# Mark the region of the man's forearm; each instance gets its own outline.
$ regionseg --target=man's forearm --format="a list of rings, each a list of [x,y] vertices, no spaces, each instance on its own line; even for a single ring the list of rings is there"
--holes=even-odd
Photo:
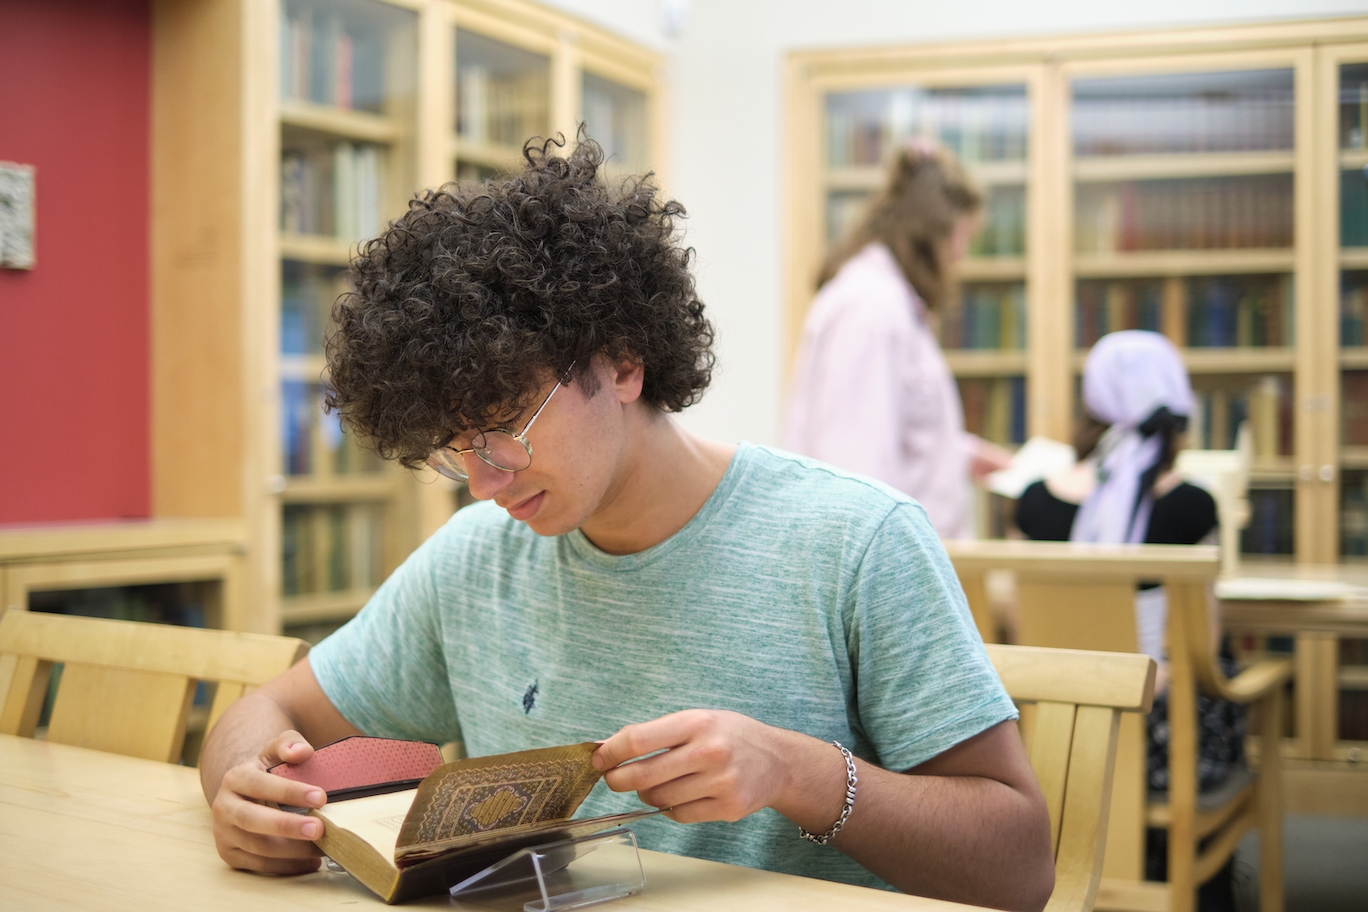
[[[275,701],[257,691],[245,696],[230,706],[208,734],[201,752],[200,767],[201,784],[207,800],[212,804],[225,772],[258,752],[275,737],[288,730],[299,727]]]
[[[943,775],[890,772],[857,759],[858,793],[850,819],[831,844],[877,875],[904,892],[998,908],[1039,910],[1046,904],[1054,881],[1047,814],[1037,791],[978,775]],[[789,732],[794,787],[777,810],[810,832],[824,833],[838,817],[844,801],[845,764],[839,752],[829,744]]]

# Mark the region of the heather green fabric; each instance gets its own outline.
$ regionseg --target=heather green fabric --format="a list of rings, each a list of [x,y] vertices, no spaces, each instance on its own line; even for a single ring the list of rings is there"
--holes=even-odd
[[[904,771],[1016,713],[986,656],[951,565],[920,506],[890,487],[779,451],[742,444],[713,496],[679,533],[651,549],[624,557],[604,554],[579,532],[542,538],[488,502],[462,509],[388,580],[358,617],[311,651],[312,667],[323,689],[346,718],[368,734],[439,741],[462,739],[472,756],[606,738],[623,726],[689,708],[725,709],[848,746],[858,757]],[[632,824],[643,847],[767,869],[873,886],[888,886],[835,849],[799,840],[795,825],[765,809],[736,823],[678,824],[659,816]],[[605,814],[642,807],[635,794],[613,794],[600,782],[577,816]]]

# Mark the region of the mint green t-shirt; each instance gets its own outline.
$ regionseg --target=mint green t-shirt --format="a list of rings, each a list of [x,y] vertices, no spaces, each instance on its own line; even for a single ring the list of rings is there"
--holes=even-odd
[[[625,725],[692,708],[723,709],[848,746],[856,756],[893,770],[906,770],[1017,714],[986,656],[953,569],[920,505],[888,487],[782,451],[742,443],[715,492],[683,530],[647,551],[624,556],[606,555],[579,532],[542,538],[489,502],[462,509],[391,576],[357,617],[311,651],[312,668],[325,693],[349,721],[367,734],[442,742],[461,739],[472,757],[605,738]],[[796,826],[767,808],[735,823],[678,824],[658,816],[632,824],[642,847],[783,872],[884,888],[888,885],[834,848],[800,840]],[[579,817],[642,808],[635,793],[615,794],[600,782],[578,812]]]

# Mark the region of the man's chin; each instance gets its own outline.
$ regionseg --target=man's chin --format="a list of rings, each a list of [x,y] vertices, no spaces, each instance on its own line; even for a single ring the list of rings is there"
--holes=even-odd
[[[575,530],[579,526],[559,519],[538,516],[524,522],[532,531],[540,536],[547,537],[553,537],[563,535]]]

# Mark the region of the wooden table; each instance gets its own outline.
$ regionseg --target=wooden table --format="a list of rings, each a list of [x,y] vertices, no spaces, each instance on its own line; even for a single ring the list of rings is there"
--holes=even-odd
[[[1339,736],[1339,697],[1342,687],[1366,688],[1368,683],[1363,667],[1340,667],[1339,642],[1342,637],[1368,639],[1368,569],[1360,566],[1269,565],[1248,561],[1240,563],[1240,578],[1217,583],[1223,629],[1234,634],[1280,635],[1293,637],[1296,663],[1293,713],[1294,731],[1284,750],[1284,782],[1288,810],[1310,813],[1332,813],[1368,816],[1368,743],[1342,740]]]
[[[0,906],[6,910],[185,909],[233,912],[266,908],[301,910],[384,905],[348,875],[321,873],[296,877],[259,876],[229,869],[215,854],[210,817],[194,769],[10,736],[0,736]],[[924,912],[963,912],[974,907],[652,852],[642,851],[647,883],[644,893],[602,906],[606,912],[681,912],[707,909],[800,910],[920,910]],[[445,897],[434,897],[405,907],[452,908]]]

